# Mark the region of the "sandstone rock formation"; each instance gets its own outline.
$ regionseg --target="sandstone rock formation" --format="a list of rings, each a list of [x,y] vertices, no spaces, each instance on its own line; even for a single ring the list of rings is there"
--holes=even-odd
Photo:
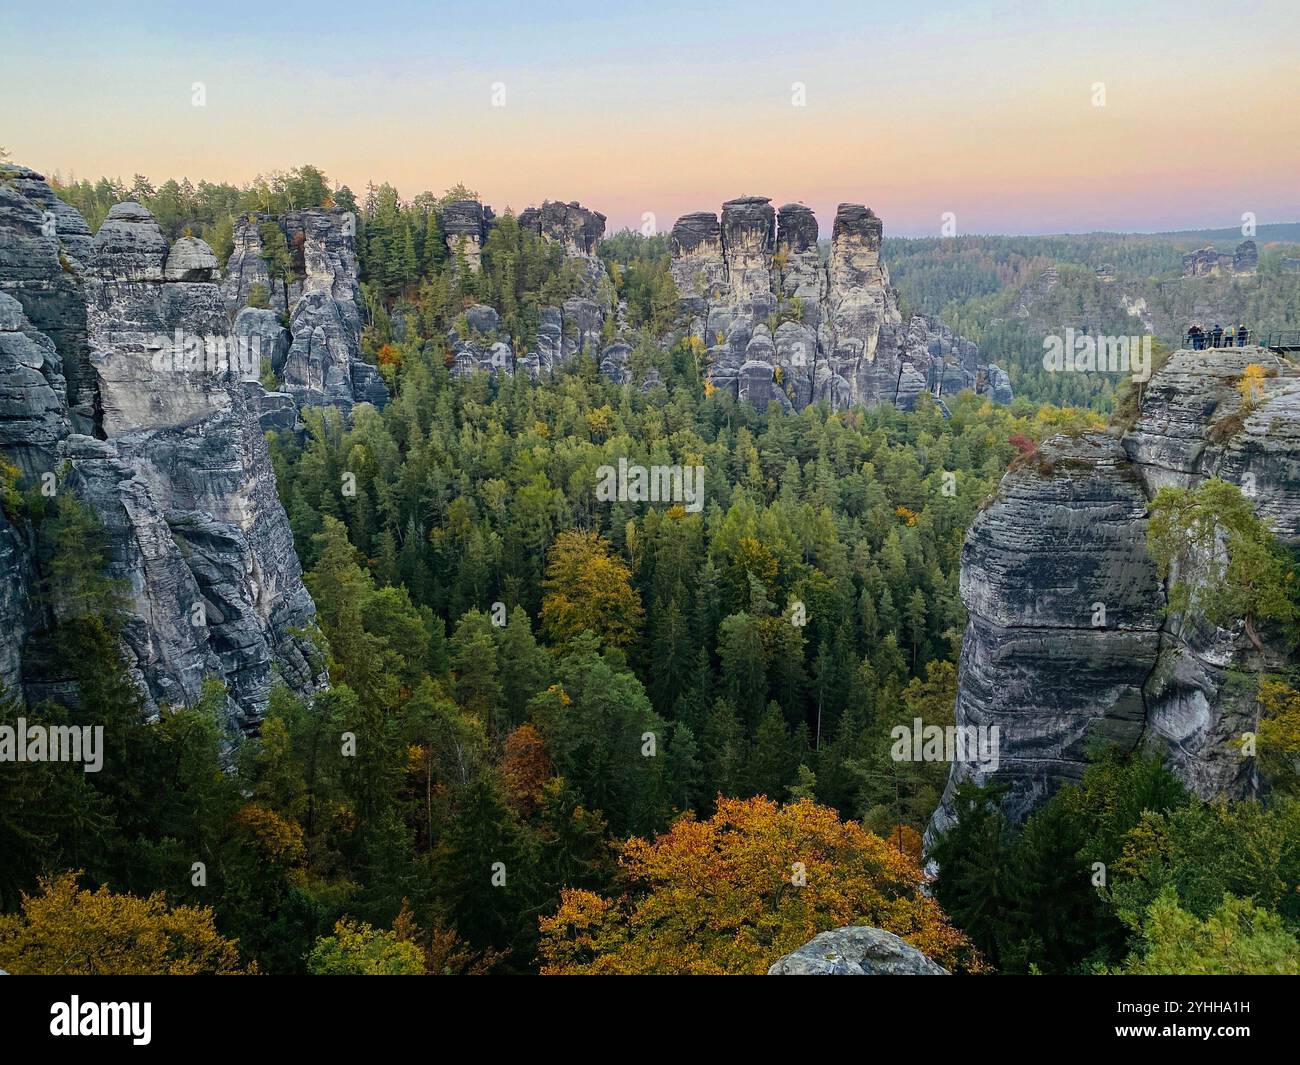
[[[862,926],[851,926],[821,933],[799,949],[779,959],[768,969],[768,975],[949,975],[947,971],[913,946],[894,934],[877,928]]]
[[[672,230],[672,271],[691,330],[708,348],[710,385],[765,408],[770,401],[794,410],[825,399],[834,409],[888,402],[909,410],[923,390],[941,398],[969,387],[1004,403],[1010,400],[1009,378],[980,363],[976,347],[968,341],[957,342],[936,320],[917,317],[904,325],[880,253],[883,223],[863,205],[841,203],[834,222],[828,262],[822,262],[816,217],[804,204],[787,204],[774,211],[768,198],[748,196],[724,203],[721,216],[697,212],[680,218]]]
[[[1146,498],[1117,441],[1101,432],[1074,440],[1059,438],[1041,446],[1039,458],[1007,473],[995,502],[976,517],[963,548],[959,589],[969,614],[959,670],[957,724],[999,728],[999,779],[1010,784],[1005,807],[1014,818],[1022,817],[1065,780],[1081,773],[1088,745],[1099,737],[1135,747],[1144,727],[1142,687],[1157,651],[1161,593],[1146,547]],[[944,799],[967,774],[986,779],[977,764],[957,762]],[[935,815],[935,828],[946,828],[950,817],[946,803]],[[1092,627],[1096,603],[1105,606],[1105,625]]]
[[[58,199],[36,171],[0,163],[0,227],[6,238],[0,244],[0,286],[20,303],[26,316],[53,342],[60,353],[62,373],[66,379],[68,416],[79,432],[90,432],[94,422],[94,387],[85,338],[87,314],[77,272],[91,257],[91,241],[88,226],[78,213]]]
[[[198,421],[226,408],[230,400],[225,391],[213,388],[210,373],[229,372],[228,324],[219,286],[212,282],[170,282],[163,278],[169,248],[157,223],[146,209],[131,201],[114,205],[96,235],[84,284],[90,359],[95,375],[99,430],[110,439],[136,429],[150,429]],[[204,244],[207,257],[215,259]]]
[[[575,201],[567,203],[545,201],[541,207],[526,208],[519,217],[520,225],[562,246],[569,257],[589,257],[595,255],[597,247],[605,232],[606,216],[585,208]]]
[[[494,218],[492,210],[474,200],[463,200],[450,203],[444,208],[440,220],[447,249],[453,264],[463,255],[467,268],[473,273],[480,273],[482,252]]]
[[[955,762],[942,804],[931,822],[928,839],[951,824],[953,794],[960,780],[997,778],[1009,785],[1005,809],[1018,821],[1061,784],[1082,774],[1089,745],[1097,741],[1155,750],[1190,789],[1201,797],[1249,795],[1255,787],[1253,766],[1241,757],[1235,742],[1258,723],[1251,669],[1284,665],[1294,650],[1283,640],[1265,638],[1265,652],[1259,655],[1241,629],[1219,630],[1201,618],[1165,613],[1167,590],[1158,580],[1146,547],[1148,503],[1163,485],[1194,486],[1211,475],[1238,484],[1286,544],[1300,543],[1300,369],[1262,348],[1178,351],[1147,385],[1136,424],[1121,437],[1105,433],[1053,438],[1007,473],[995,498],[970,528],[963,548],[960,588],[969,616],[961,657],[956,715],[958,726],[999,726],[1001,739],[996,773],[973,762]],[[1264,398],[1243,418],[1236,384],[1252,362],[1271,368]]]
[[[605,268],[596,253],[605,230],[605,216],[577,204],[547,201],[540,207],[529,207],[519,217],[520,225],[562,249],[568,264],[577,265],[580,291],[559,305],[539,308],[539,327],[532,346],[523,353],[516,352],[510,338],[501,332],[498,312],[485,305],[475,305],[465,310],[464,319],[448,332],[448,345],[453,356],[452,374],[458,376],[480,371],[505,373],[524,372],[536,381],[585,352],[617,378],[626,364],[627,344],[602,345],[606,318],[611,312],[612,295]],[[473,244],[473,233],[487,234],[485,224],[475,230],[474,200],[450,204],[441,218],[449,249],[463,248],[472,269],[481,269],[480,257],[467,253],[469,248],[482,246]],[[484,209],[490,221],[491,209]]]
[[[253,381],[260,377],[262,360],[266,360],[282,392],[293,397],[298,408],[333,404],[347,414],[355,404],[365,402],[382,408],[388,400],[388,390],[377,369],[361,357],[362,302],[355,245],[355,219],[350,213],[323,207],[288,212],[278,218],[254,212],[237,221],[224,291],[226,309],[236,315],[234,332],[254,360]],[[277,224],[285,238],[291,262],[288,278],[272,278],[264,253],[263,226]],[[284,332],[277,331],[263,309],[245,307],[254,284],[267,290],[270,308]]]
[[[1060,272],[1057,267],[1047,267],[1038,277],[1021,288],[1012,306],[1012,315],[1022,318],[1029,318],[1035,306],[1045,300],[1061,284]]]
[[[0,291],[0,448],[9,462],[28,478],[35,478],[53,467],[59,442],[68,430],[64,379],[59,355],[53,341],[33,327],[24,314],[22,306],[10,295]]]
[[[217,258],[210,247],[204,241],[191,237],[181,237],[172,244],[166,259],[164,269],[164,278],[169,281],[206,281],[219,280],[220,268]]]
[[[1183,256],[1183,277],[1198,277],[1217,276],[1221,274],[1240,275],[1254,274],[1258,266],[1258,248],[1254,240],[1247,239],[1241,242],[1232,254],[1220,253],[1212,245],[1189,253]]]
[[[41,174],[29,168],[6,162],[3,166],[4,181],[18,194],[41,210],[44,221],[52,224],[65,255],[80,264],[88,263],[92,242],[92,235],[89,227],[78,211],[57,196]]]
[[[1177,352],[1151,383],[1137,424],[1123,437],[1124,448],[1150,496],[1167,483],[1189,488],[1213,476],[1239,485],[1284,544],[1300,544],[1300,368],[1260,348],[1238,348],[1211,352]],[[1160,655],[1145,688],[1151,739],[1166,751],[1170,766],[1199,796],[1248,794],[1255,786],[1252,762],[1238,758],[1234,742],[1258,724],[1253,679],[1241,677],[1240,668],[1278,668],[1286,663],[1292,650],[1284,640],[1265,640],[1265,654],[1257,654],[1240,626],[1230,632],[1214,628],[1198,617],[1171,615],[1163,626]],[[1265,381],[1263,399],[1243,419],[1237,382],[1250,364],[1261,364],[1276,374]]]
[[[1246,274],[1253,273],[1258,267],[1259,257],[1258,248],[1255,241],[1248,239],[1240,243],[1234,251],[1232,266],[1234,274]]]
[[[306,693],[323,680],[301,632],[311,624],[315,610],[305,589],[259,422],[264,392],[248,378],[245,356],[232,338],[215,257],[204,242],[185,237],[169,247],[152,215],[136,203],[116,204],[92,241],[63,211],[48,225],[50,190],[32,171],[0,170],[0,450],[25,480],[56,476],[56,494],[70,493],[90,507],[105,530],[109,575],[121,581],[128,599],[122,638],[128,667],[150,706],[195,700],[206,677],[215,675],[227,684],[231,725],[253,728],[277,678]],[[34,533],[25,517],[0,517],[0,567],[7,589],[0,597],[0,684],[30,697],[76,698],[59,663],[31,658],[28,639],[58,620],[35,596]]]
[[[604,235],[606,219],[604,215],[585,208],[575,201],[567,203],[545,201],[541,207],[529,207],[519,217],[520,225],[535,232],[545,240],[562,248],[568,261],[579,264],[583,272],[582,299],[593,301],[598,299],[602,281],[606,278],[605,268],[597,256],[597,249]]]
[[[689,331],[708,348],[708,382],[763,410],[771,401],[786,409],[799,409],[824,398],[836,409],[887,401],[909,410],[923,390],[941,400],[968,387],[1003,404],[1012,400],[1008,374],[981,361],[975,344],[955,336],[936,319],[917,316],[904,325],[880,255],[881,221],[866,207],[844,203],[837,214],[829,262],[823,262],[814,212],[800,203],[775,209],[767,198],[751,196],[726,202],[720,216],[705,212],[682,216],[672,228],[670,267]],[[501,334],[492,309],[476,305],[447,335],[455,374],[522,371],[536,380],[586,351],[606,377],[648,390],[660,383],[652,371],[635,380],[621,317],[597,252],[606,218],[576,203],[547,201],[520,214],[520,225],[562,248],[569,262],[580,264],[581,293],[556,306],[541,308],[536,341],[522,354]],[[440,218],[448,249],[477,271],[492,214],[473,200],[448,204]],[[607,319],[613,314],[616,340],[606,340]]]
[[[800,299],[805,308],[805,320],[815,329],[820,323],[821,306],[826,297],[828,279],[823,269],[819,244],[819,227],[814,213],[803,204],[785,204],[777,212],[777,239],[778,275],[780,283],[778,298],[791,300]]]
[[[478,371],[514,373],[514,353],[509,341],[498,336],[500,322],[498,313],[491,306],[476,304],[466,309],[462,316],[462,321],[448,332],[448,344],[453,357],[452,372],[454,376],[462,376]]]
[[[284,285],[273,283],[268,262],[265,258],[261,228],[264,223],[274,221],[273,216],[257,213],[251,213],[238,219],[233,227],[232,250],[225,267],[225,296],[228,309],[237,313],[246,303],[251,289],[256,285],[264,289],[271,307],[285,315],[289,307]]]
[[[723,299],[727,292],[727,270],[722,248],[720,224],[716,213],[698,212],[679,217],[671,232],[672,257],[670,270],[684,306],[695,317],[706,317],[712,304]]]

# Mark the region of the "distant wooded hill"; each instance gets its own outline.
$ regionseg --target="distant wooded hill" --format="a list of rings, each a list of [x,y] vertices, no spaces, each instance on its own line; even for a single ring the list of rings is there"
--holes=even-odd
[[[1072,328],[1077,332],[1124,335],[1148,332],[1172,347],[1192,322],[1275,330],[1300,328],[1300,223],[1270,223],[1257,227],[1258,268],[1251,272],[1221,271],[1214,276],[1184,277],[1183,255],[1210,245],[1230,256],[1243,239],[1239,229],[1209,229],[1153,234],[1104,233],[1045,236],[960,236],[949,238],[886,238],[881,252],[905,313],[935,314],[956,331],[980,344],[982,354],[1008,370],[1016,394],[1032,400],[1109,409],[1119,380],[1100,374],[1052,374],[1042,368],[1043,337]]]

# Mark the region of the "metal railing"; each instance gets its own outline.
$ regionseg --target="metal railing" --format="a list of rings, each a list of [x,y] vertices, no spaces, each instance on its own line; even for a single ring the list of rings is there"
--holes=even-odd
[[[1269,348],[1275,351],[1293,352],[1300,351],[1300,330],[1285,330],[1281,331],[1272,331],[1260,334],[1257,343],[1261,346]]]

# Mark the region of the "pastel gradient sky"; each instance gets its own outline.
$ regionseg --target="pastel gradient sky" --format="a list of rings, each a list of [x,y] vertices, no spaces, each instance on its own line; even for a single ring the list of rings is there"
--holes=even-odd
[[[678,215],[750,193],[810,204],[827,230],[839,201],[865,202],[881,214],[891,235],[938,235],[943,212],[955,212],[958,232],[1035,233],[1235,226],[1247,210],[1263,222],[1300,220],[1300,4],[1295,0],[1183,0],[942,4],[929,2],[746,3],[724,11],[697,3],[541,0],[532,3],[296,2],[18,4],[0,0],[0,138],[18,162],[66,176],[247,181],[257,174],[310,161],[360,193],[369,181],[393,183],[404,197],[463,181],[499,211],[551,199],[576,199],[609,215],[611,229],[639,224],[647,211],[666,229]],[[191,106],[191,84],[206,84],[207,106]],[[806,107],[791,105],[794,82],[806,85]],[[505,107],[492,107],[492,83],[505,84]],[[1105,83],[1106,107],[1092,105],[1096,82]]]

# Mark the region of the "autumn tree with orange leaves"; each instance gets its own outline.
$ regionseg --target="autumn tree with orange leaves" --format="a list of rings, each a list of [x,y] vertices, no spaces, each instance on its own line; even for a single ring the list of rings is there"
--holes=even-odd
[[[506,738],[503,748],[501,771],[508,804],[522,817],[530,817],[541,805],[545,784],[552,774],[552,765],[547,755],[543,738],[533,723],[525,723],[512,731]]]
[[[745,800],[719,798],[715,815],[704,822],[685,816],[652,842],[634,837],[620,847],[622,895],[606,898],[588,891],[564,890],[557,912],[541,920],[543,974],[763,974],[772,963],[826,930],[853,924],[873,925],[895,933],[950,970],[980,971],[984,966],[967,938],[951,925],[936,902],[920,891],[925,878],[917,860],[850,821],[841,821],[835,811],[806,800],[783,806],[762,797]]]

